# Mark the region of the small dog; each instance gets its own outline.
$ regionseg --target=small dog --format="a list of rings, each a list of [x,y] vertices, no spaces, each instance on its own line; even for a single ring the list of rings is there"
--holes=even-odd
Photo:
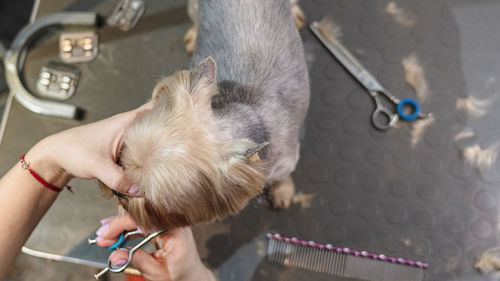
[[[209,221],[238,212],[245,207],[249,199],[261,193],[266,183],[271,185],[270,193],[275,207],[288,207],[294,193],[294,185],[290,175],[294,170],[299,157],[299,129],[304,120],[309,104],[309,82],[302,44],[296,25],[302,25],[304,20],[303,14],[297,4],[288,0],[202,0],[189,2],[189,11],[195,24],[186,35],[186,49],[193,51],[192,70],[180,71],[158,83],[153,93],[153,108],[145,113],[128,128],[120,158],[121,164],[130,178],[140,187],[144,198],[119,196],[121,205],[131,215],[135,222],[146,230],[169,229]]]

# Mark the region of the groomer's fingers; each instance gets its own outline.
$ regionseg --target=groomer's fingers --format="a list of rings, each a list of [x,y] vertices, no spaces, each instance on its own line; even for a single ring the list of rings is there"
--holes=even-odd
[[[110,256],[111,263],[114,265],[120,266],[126,263],[128,259],[128,252],[124,250],[116,250],[115,252],[114,250]]]
[[[153,279],[147,277],[152,276],[157,276],[165,278],[167,274],[165,271],[167,270],[166,265],[162,263],[155,259],[152,255],[147,252],[143,250],[139,250],[134,253],[132,261],[132,266],[137,269],[148,279]]]
[[[148,110],[151,110],[154,106],[153,102],[151,101],[148,102],[137,108],[131,111],[133,112],[140,113],[144,112]]]
[[[104,184],[118,192],[126,194],[129,194],[133,196],[142,197],[142,193],[138,187],[138,186],[133,185],[131,181],[127,177],[122,167],[119,166],[110,159],[101,159],[98,164],[93,168],[96,174],[95,176],[104,183]]]
[[[107,247],[115,243],[120,235],[124,231],[129,231],[137,229],[137,226],[130,216],[126,215],[123,215],[114,217],[99,228],[96,233],[98,237],[96,240],[98,245],[102,247]]]
[[[165,265],[156,260],[152,255],[143,250],[139,249],[134,253],[133,258],[131,264],[134,268],[138,269],[143,275],[148,276],[164,276],[166,268]],[[127,262],[128,258],[128,253],[123,250],[118,250],[111,253],[110,259],[112,264],[118,266],[123,265]]]
[[[135,109],[122,113],[116,115],[111,117],[112,122],[117,122],[120,126],[122,128],[126,128],[134,121],[139,118],[143,115],[148,111],[152,109],[154,105],[153,105],[152,101],[147,103]]]

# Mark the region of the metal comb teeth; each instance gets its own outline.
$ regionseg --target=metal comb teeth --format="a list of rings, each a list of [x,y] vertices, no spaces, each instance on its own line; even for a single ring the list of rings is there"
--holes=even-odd
[[[311,241],[306,241],[295,238],[285,237],[278,234],[267,233],[269,241],[267,254],[268,260],[281,264],[287,267],[294,267],[347,278],[352,278],[360,280],[375,281],[419,281],[423,280],[425,270],[429,265],[424,262],[389,256],[381,254],[377,254],[345,248],[337,247],[330,244],[322,244]]]

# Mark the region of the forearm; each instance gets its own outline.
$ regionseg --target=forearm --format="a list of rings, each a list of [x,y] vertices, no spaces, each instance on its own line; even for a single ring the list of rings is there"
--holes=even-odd
[[[0,221],[0,261],[0,280],[2,279],[14,259],[35,227],[50,207],[56,198],[58,193],[46,188],[40,183],[26,170],[22,168],[19,162],[4,176],[0,180],[0,213],[2,217]],[[64,186],[69,179],[64,173],[53,169],[50,165],[43,165],[47,158],[33,149],[26,155],[26,159],[34,170],[43,178],[47,181],[57,186]]]

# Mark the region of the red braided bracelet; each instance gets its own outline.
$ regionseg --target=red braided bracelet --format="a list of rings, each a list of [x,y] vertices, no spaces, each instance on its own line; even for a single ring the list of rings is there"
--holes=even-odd
[[[33,177],[45,187],[56,192],[59,192],[63,190],[63,188],[60,188],[53,185],[47,182],[40,176],[34,171],[31,169],[29,163],[25,161],[25,155],[22,155],[20,158],[22,168],[28,170]]]

